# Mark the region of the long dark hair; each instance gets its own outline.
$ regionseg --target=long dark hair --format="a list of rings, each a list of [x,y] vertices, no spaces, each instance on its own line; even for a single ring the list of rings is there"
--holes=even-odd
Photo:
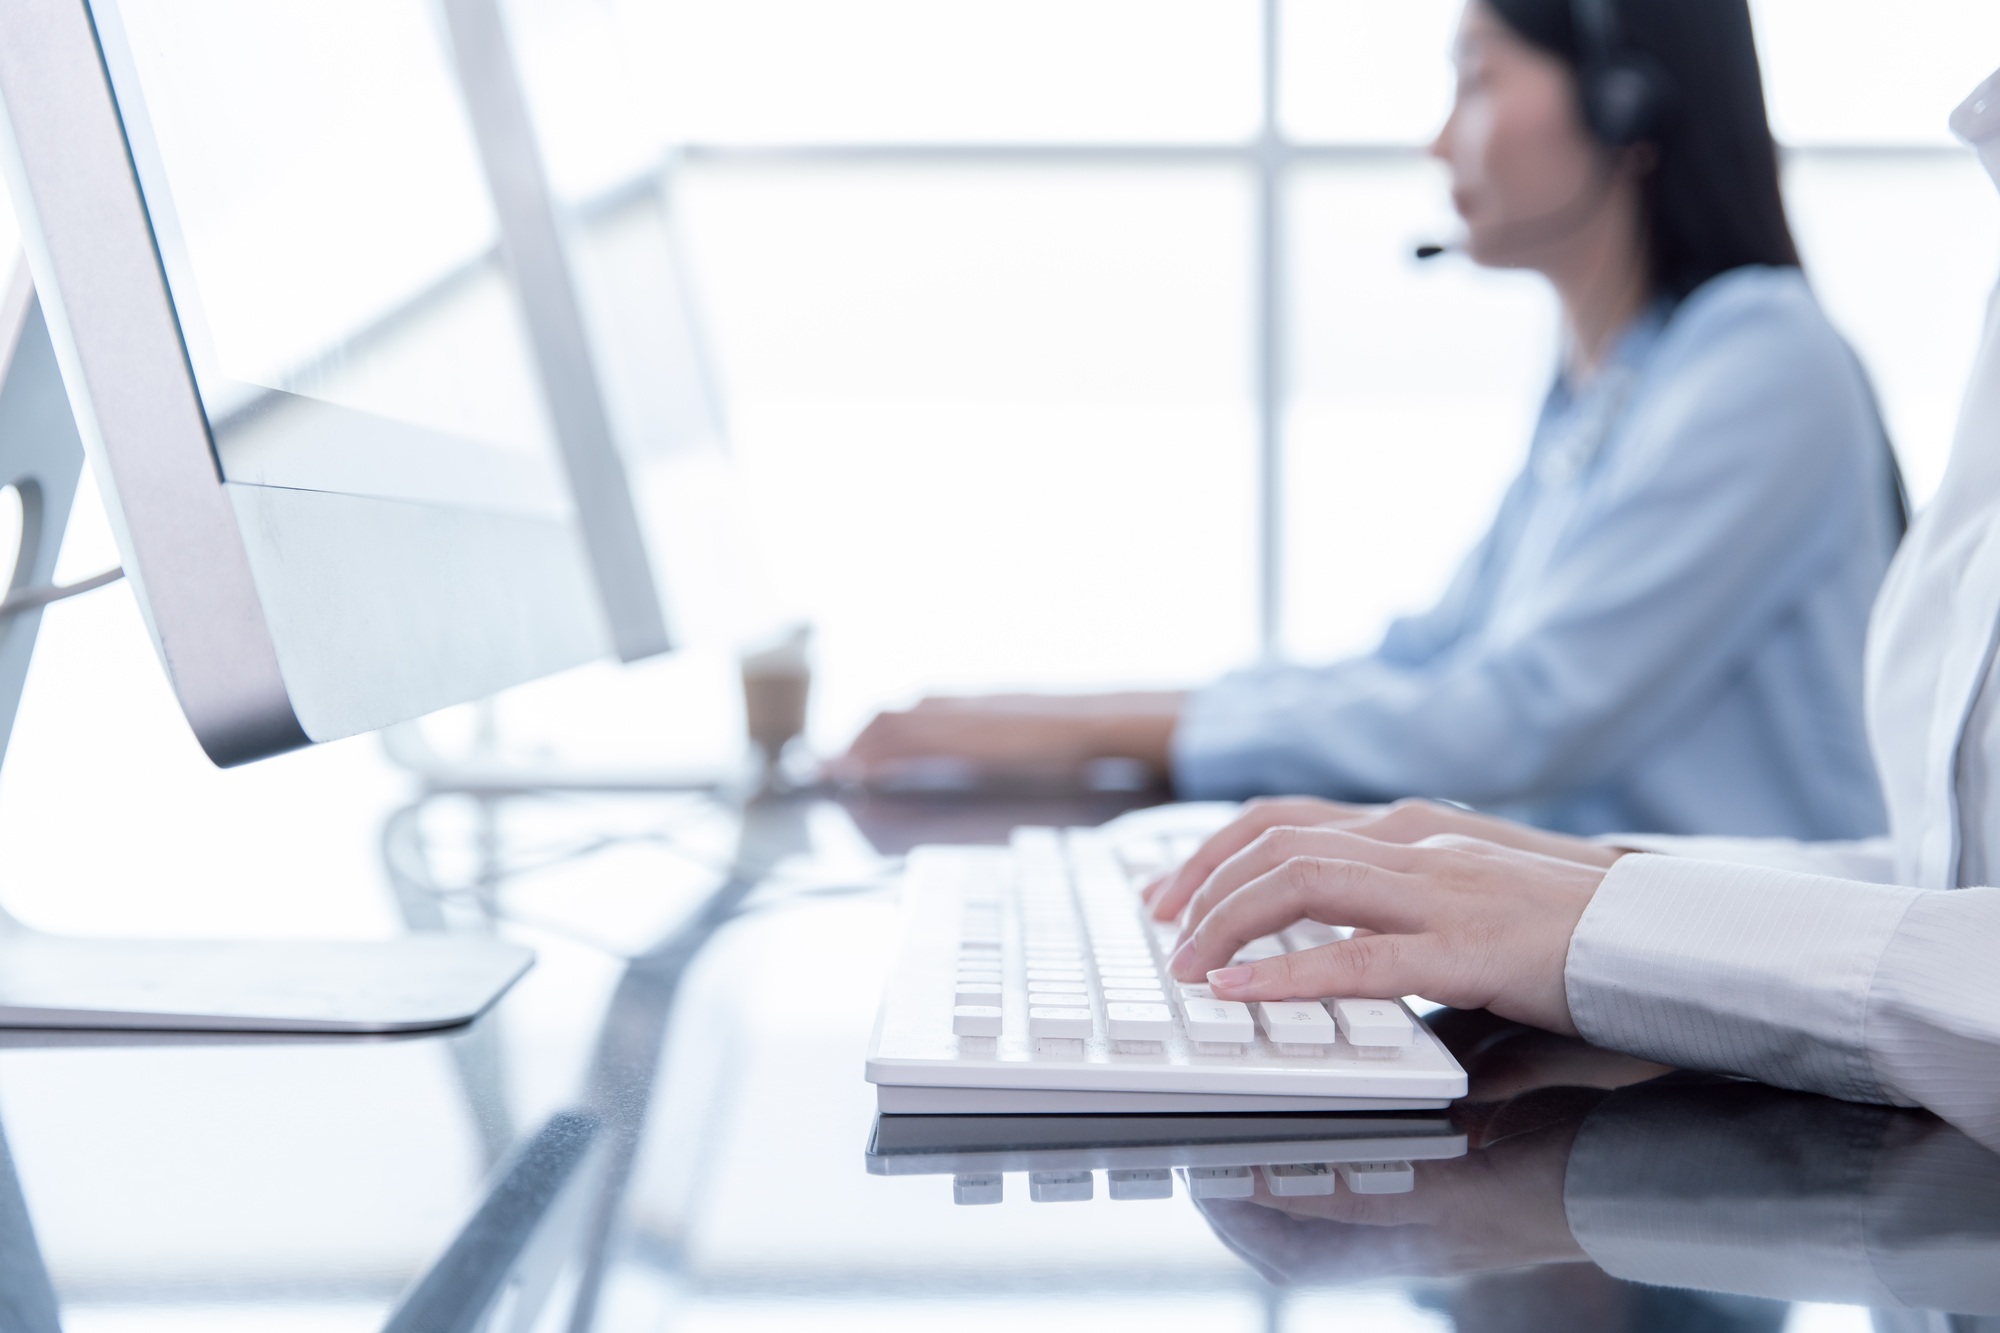
[[[1666,108],[1658,129],[1648,138],[1658,158],[1643,187],[1651,277],[1657,289],[1678,300],[1719,274],[1747,265],[1798,267],[1800,262],[1781,196],[1776,148],[1769,128],[1759,64],[1747,0],[1601,0],[1614,14],[1620,46],[1655,68],[1666,84]],[[1591,56],[1578,29],[1573,0],[1481,0],[1524,41],[1578,68]]]

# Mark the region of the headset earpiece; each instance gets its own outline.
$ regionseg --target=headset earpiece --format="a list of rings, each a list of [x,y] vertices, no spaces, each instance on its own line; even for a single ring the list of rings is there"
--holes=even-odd
[[[1623,148],[1657,138],[1666,123],[1668,106],[1664,77],[1646,61],[1626,55],[1583,75],[1583,92],[1586,120],[1595,137],[1611,148]]]
[[[1579,86],[1585,120],[1592,133],[1609,148],[1624,148],[1656,138],[1666,126],[1672,105],[1670,78],[1657,62],[1642,53],[1626,49],[1619,35],[1615,11],[1616,0],[1572,0],[1572,12],[1579,48]]]

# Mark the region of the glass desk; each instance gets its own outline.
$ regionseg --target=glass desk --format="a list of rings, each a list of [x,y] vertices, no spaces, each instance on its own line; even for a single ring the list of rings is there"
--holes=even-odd
[[[879,1126],[861,1069],[881,977],[897,943],[894,858],[918,840],[999,840],[1015,822],[1095,822],[1117,811],[1114,800],[1030,805],[782,800],[734,811],[689,797],[436,799],[399,809],[383,828],[383,860],[398,908],[412,929],[493,930],[537,948],[539,964],[486,1018],[458,1033],[385,1041],[9,1037],[0,1049],[0,1330],[195,1330],[971,1330],[1807,1330],[2000,1329],[2000,1158],[1922,1113],[1860,1107],[1662,1070],[1475,1015],[1441,1012],[1431,1020],[1472,1072],[1473,1095],[1448,1113],[1381,1129],[1412,1144],[1394,1181],[1258,1168],[1341,1158],[1337,1132],[1314,1117],[1121,1121],[1114,1131],[1068,1123]]]

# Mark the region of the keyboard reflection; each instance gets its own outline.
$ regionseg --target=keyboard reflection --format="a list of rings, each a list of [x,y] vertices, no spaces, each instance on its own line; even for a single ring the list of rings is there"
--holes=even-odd
[[[1026,1174],[1029,1199],[1037,1203],[1080,1202],[1095,1198],[1098,1172],[1104,1173],[1107,1197],[1120,1202],[1172,1198],[1177,1178],[1195,1200],[1254,1198],[1260,1181],[1274,1198],[1324,1196],[1343,1190],[1366,1195],[1406,1193],[1415,1188],[1414,1162],[1464,1157],[1468,1139],[1445,1116],[1416,1114],[1351,1115],[1277,1114],[1270,1115],[1046,1116],[878,1115],[867,1151],[869,1173],[884,1176],[950,1175],[954,1201],[964,1206],[1002,1203],[1007,1174]]]

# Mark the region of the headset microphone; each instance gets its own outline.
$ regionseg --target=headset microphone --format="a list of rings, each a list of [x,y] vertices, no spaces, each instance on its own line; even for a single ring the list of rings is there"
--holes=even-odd
[[[1617,13],[1620,0],[1569,0],[1578,46],[1578,73],[1581,108],[1587,127],[1602,146],[1614,153],[1654,139],[1669,127],[1675,108],[1675,90],[1671,79],[1658,62],[1626,41]],[[1587,225],[1607,196],[1610,186],[1609,161],[1598,175],[1598,188],[1579,197],[1576,209],[1566,208],[1519,226],[1548,230],[1533,243],[1559,240]],[[1424,242],[1412,250],[1416,261],[1429,261],[1463,249],[1463,243]]]

